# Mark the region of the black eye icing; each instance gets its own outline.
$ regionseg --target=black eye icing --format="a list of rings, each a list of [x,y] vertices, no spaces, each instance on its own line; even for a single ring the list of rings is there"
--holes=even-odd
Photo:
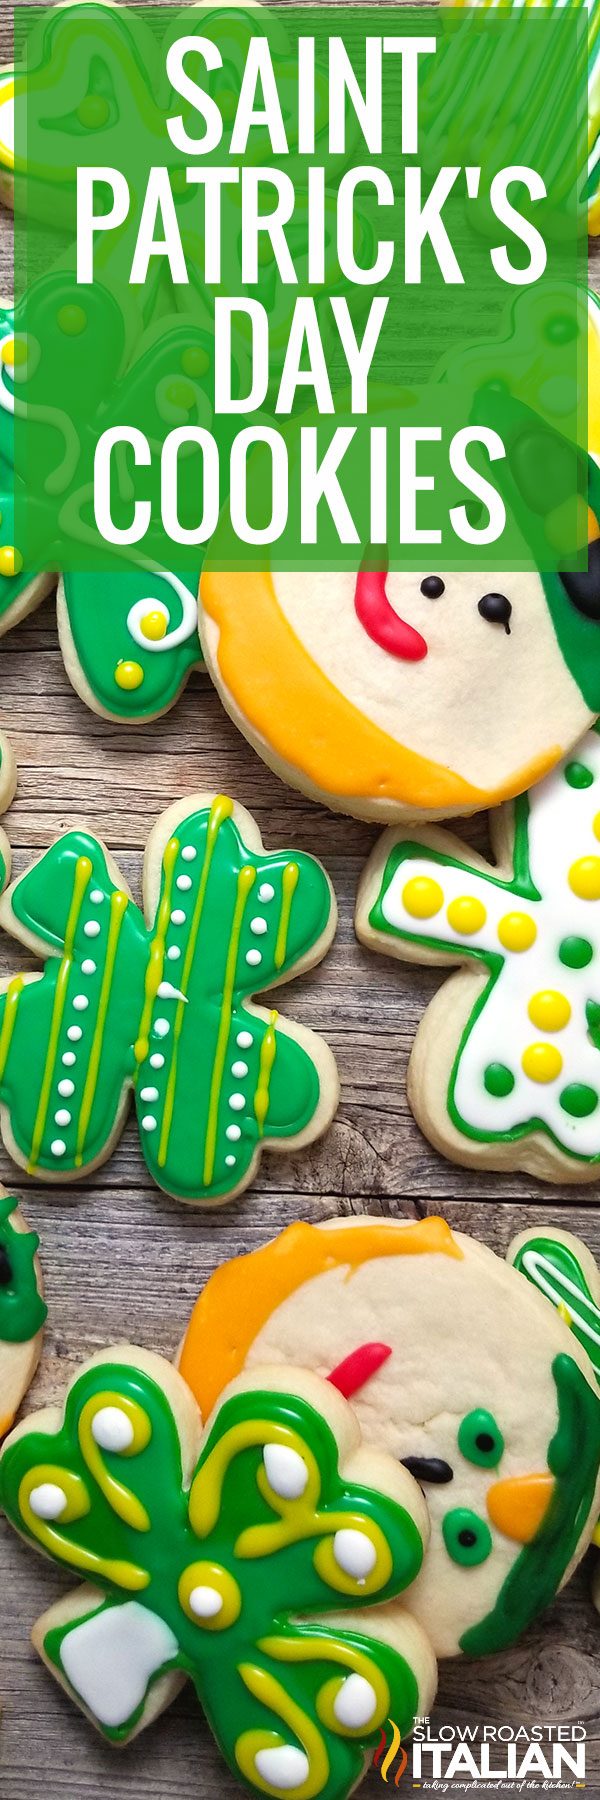
[[[445,585],[442,579],[437,576],[432,575],[424,578],[420,585],[420,591],[423,596],[430,599],[435,600],[441,597],[445,591]]]
[[[510,635],[510,620],[512,613],[512,605],[505,595],[497,593],[490,593],[483,596],[478,603],[478,611],[483,619],[492,624],[502,625],[507,635]]]
[[[0,1288],[7,1287],[11,1285],[13,1278],[13,1272],[10,1260],[7,1252],[4,1246],[0,1244]]]
[[[495,1440],[491,1434],[486,1432],[480,1432],[475,1439],[475,1443],[478,1450],[483,1454],[488,1455],[493,1451]]]
[[[420,1484],[430,1483],[438,1485],[443,1485],[453,1480],[453,1471],[450,1465],[442,1459],[434,1457],[409,1456],[402,1459],[402,1464]]]
[[[567,595],[575,609],[585,617],[595,622],[600,622],[600,539],[595,539],[588,546],[588,570],[571,573],[561,573],[560,578]]]
[[[458,1534],[458,1543],[464,1548],[471,1548],[477,1543],[476,1533],[469,1529],[463,1529]]]

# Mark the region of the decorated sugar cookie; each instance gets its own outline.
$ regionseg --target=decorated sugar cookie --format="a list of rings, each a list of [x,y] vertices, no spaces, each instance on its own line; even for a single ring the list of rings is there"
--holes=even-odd
[[[201,1434],[200,1415],[182,1378],[159,1356],[120,1346],[89,1361],[68,1389],[64,1409],[29,1418],[10,1438],[0,1464],[1,1503],[17,1531],[60,1566],[87,1581],[40,1618],[33,1641],[50,1670],[111,1743],[124,1743],[165,1710],[185,1680],[191,1680],[226,1761],[252,1793],[344,1800],[362,1778],[390,1715],[405,1737],[417,1713],[428,1712],[435,1690],[435,1660],[425,1635],[394,1600],[418,1574],[428,1534],[427,1509],[415,1481],[391,1459],[362,1450],[355,1414],[332,1388],[301,1371],[266,1371],[234,1383]]]
[[[595,728],[539,787],[490,819],[495,862],[494,868],[439,828],[407,839],[387,833],[374,851],[359,887],[356,930],[366,945],[405,960],[466,965],[430,1004],[417,1034],[409,1068],[409,1098],[417,1120],[434,1145],[456,1161],[491,1168],[517,1167],[547,1179],[572,1183],[597,1179],[600,1162],[600,736]]]
[[[509,1247],[507,1258],[555,1307],[589,1356],[600,1382],[600,1278],[594,1256],[579,1239],[569,1233],[553,1228],[539,1231],[529,1229],[517,1235]]]
[[[251,815],[226,796],[197,795],[175,804],[159,818],[147,847],[144,886],[146,917],[134,903],[104,845],[84,830],[67,831],[7,892],[0,903],[1,924],[46,960],[43,974],[15,974],[0,997],[0,1101],[4,1140],[18,1163],[45,1180],[78,1178],[108,1157],[124,1123],[129,1090],[133,1089],[141,1144],[148,1169],[160,1186],[184,1201],[217,1202],[238,1193],[253,1176],[262,1148],[302,1147],[327,1127],[337,1104],[338,1086],[334,1058],[322,1039],[250,997],[312,966],[324,953],[335,931],[336,913],[332,888],[322,867],[308,855],[265,851]]]
[[[404,1463],[423,1485],[431,1518],[431,1540],[422,1571],[404,1598],[440,1655],[495,1653],[513,1643],[567,1579],[591,1539],[598,1514],[600,1450],[600,1401],[592,1365],[576,1337],[545,1299],[486,1247],[449,1228],[440,1218],[413,1223],[334,1221],[321,1228],[296,1223],[266,1247],[217,1269],[198,1301],[181,1351],[181,1370],[205,1410],[243,1366],[292,1361],[324,1375],[353,1403],[366,1441]]]
[[[16,1199],[0,1188],[0,1437],[9,1429],[22,1399],[30,1384],[40,1356],[42,1329],[47,1314],[42,1295],[41,1269],[37,1255],[39,1240],[36,1234],[28,1230]]]

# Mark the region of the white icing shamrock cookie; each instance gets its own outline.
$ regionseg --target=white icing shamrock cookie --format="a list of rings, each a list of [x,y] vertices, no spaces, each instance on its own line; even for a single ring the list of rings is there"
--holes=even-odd
[[[436,1663],[426,1635],[397,1601],[420,1568],[429,1533],[428,1510],[415,1480],[391,1458],[363,1447],[355,1413],[333,1388],[305,1371],[263,1369],[230,1385],[203,1431],[199,1411],[185,1382],[161,1356],[118,1345],[88,1362],[71,1383],[62,1407],[29,1418],[10,1437],[0,1463],[0,1494],[8,1518],[26,1541],[87,1583],[51,1607],[34,1628],[33,1641],[51,1672],[111,1744],[124,1743],[158,1716],[190,1678],[227,1764],[252,1793],[344,1800],[362,1779],[390,1716],[405,1737],[434,1700]]]
[[[9,1429],[23,1397],[28,1390],[39,1360],[46,1309],[42,1296],[42,1275],[38,1255],[39,1237],[28,1229],[16,1198],[0,1187],[0,1437]]]
[[[333,1221],[320,1228],[296,1223],[265,1248],[217,1268],[197,1303],[180,1355],[180,1368],[203,1409],[210,1410],[225,1384],[245,1365],[250,1375],[262,1362],[303,1365],[326,1377],[353,1403],[367,1442],[403,1462],[423,1485],[431,1517],[431,1541],[420,1573],[404,1600],[426,1631],[438,1656],[491,1653],[513,1643],[569,1576],[591,1539],[598,1514],[600,1453],[600,1400],[592,1366],[575,1335],[542,1296],[486,1247],[450,1229],[442,1219],[428,1218],[413,1224],[374,1220]]]
[[[239,1193],[253,1177],[263,1148],[303,1147],[327,1128],[338,1103],[338,1078],[332,1053],[317,1034],[254,1002],[252,996],[312,967],[324,954],[335,932],[336,908],[331,883],[321,865],[305,853],[266,852],[253,818],[225,795],[200,794],[176,803],[162,815],[151,834],[145,859],[144,912],[134,903],[106,846],[82,828],[66,832],[0,900],[1,924],[45,960],[43,973],[14,974],[0,993],[0,1102],[3,1138],[16,1161],[49,1182],[81,1177],[108,1157],[122,1129],[132,1089],[145,1164],[159,1185],[181,1200],[212,1205]]]
[[[408,1096],[419,1125],[435,1146],[456,1162],[490,1168],[518,1168],[549,1180],[573,1183],[596,1180],[600,1166],[600,734],[596,727],[539,787],[490,817],[494,867],[448,833],[435,827],[406,839],[389,831],[374,850],[360,883],[356,916],[357,934],[367,946],[410,962],[464,965],[431,1001],[417,1034],[408,1070]]]

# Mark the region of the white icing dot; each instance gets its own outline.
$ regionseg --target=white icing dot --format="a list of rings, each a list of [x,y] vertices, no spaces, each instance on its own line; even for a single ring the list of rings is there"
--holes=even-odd
[[[90,938],[97,937],[100,933],[101,928],[99,922],[95,920],[90,920],[84,924],[84,935]]]
[[[67,1497],[64,1491],[58,1484],[51,1482],[44,1482],[32,1489],[29,1498],[30,1507],[35,1516],[43,1520],[51,1521],[59,1518],[67,1506]]]
[[[85,995],[81,994],[75,996],[72,1003],[75,1011],[83,1011],[87,1009],[89,1005],[89,1000]]]
[[[142,1101],[150,1103],[159,1099],[159,1091],[156,1087],[150,1086],[144,1086],[140,1091],[140,1097]]]
[[[235,1166],[236,1160],[235,1156],[232,1154],[228,1154],[225,1158],[225,1162],[226,1166],[230,1167]]]
[[[256,949],[249,949],[246,953],[245,961],[252,966],[258,966],[262,961],[261,953]]]
[[[239,1140],[241,1136],[241,1129],[239,1125],[233,1123],[227,1126],[225,1134],[228,1140],[233,1141]]]
[[[97,888],[91,890],[89,897],[92,903],[98,905],[102,903],[105,897],[103,891]]]
[[[212,1618],[217,1616],[223,1608],[223,1597],[216,1589],[208,1585],[199,1585],[191,1590],[189,1597],[189,1606],[194,1615],[200,1618]]]
[[[333,1711],[339,1723],[350,1730],[368,1726],[376,1710],[377,1698],[375,1690],[369,1681],[354,1672],[345,1679],[333,1703]]]
[[[181,951],[178,946],[172,945],[167,950],[167,960],[174,961],[180,959]]]
[[[108,1405],[99,1409],[92,1421],[91,1429],[94,1440],[102,1449],[119,1453],[130,1447],[134,1439],[134,1430],[131,1420],[123,1409],[115,1405]]]
[[[307,1780],[310,1770],[309,1760],[305,1752],[293,1745],[282,1745],[274,1748],[266,1748],[257,1752],[254,1759],[256,1769],[262,1781],[268,1783],[270,1787],[282,1790],[298,1788]]]
[[[153,1052],[150,1057],[150,1065],[155,1069],[159,1069],[163,1067],[165,1062],[164,1056],[159,1052]]]
[[[248,1067],[247,1063],[240,1059],[233,1062],[230,1070],[235,1079],[243,1079],[248,1073]]]
[[[185,1001],[186,997],[181,992],[178,988],[174,987],[169,981],[164,980],[160,982],[157,992],[158,997]]]
[[[151,1132],[156,1129],[157,1121],[154,1115],[148,1114],[143,1116],[141,1121],[142,1129],[146,1132]]]
[[[358,1582],[364,1581],[374,1568],[377,1560],[374,1545],[364,1532],[351,1528],[342,1528],[336,1532],[333,1541],[333,1552],[335,1560],[344,1572]]]
[[[82,1038],[82,1028],[77,1025],[70,1025],[67,1029],[67,1036],[70,1041],[77,1042]]]
[[[187,845],[182,848],[181,854],[183,860],[190,862],[196,860],[197,850],[191,845]]]
[[[176,879],[176,887],[182,891],[188,891],[192,886],[192,878],[186,874],[181,874]]]
[[[286,1446],[277,1444],[269,1444],[264,1447],[263,1458],[268,1481],[274,1492],[283,1498],[291,1500],[300,1498],[305,1491],[308,1481],[308,1467],[298,1452]]]
[[[263,882],[258,889],[258,899],[263,903],[267,903],[273,899],[275,894],[275,890],[272,884],[267,882]]]
[[[64,1155],[66,1151],[66,1143],[61,1139],[57,1138],[51,1142],[50,1148],[52,1156],[59,1157]]]
[[[97,965],[90,957],[83,960],[81,965],[82,973],[87,976],[93,975],[96,971]]]
[[[54,1118],[57,1125],[61,1127],[67,1127],[71,1122],[71,1113],[65,1108],[59,1108],[55,1113]]]
[[[154,1022],[154,1031],[159,1038],[165,1037],[169,1033],[170,1027],[169,1021],[163,1018],[157,1018]]]
[[[232,1110],[237,1111],[243,1110],[245,1106],[245,1098],[242,1093],[234,1092],[229,1098],[229,1105]]]
[[[241,1030],[237,1035],[236,1042],[239,1048],[243,1049],[247,1049],[251,1047],[253,1042],[252,1035],[248,1030]]]
[[[250,923],[250,930],[255,935],[264,935],[267,931],[267,921],[261,917],[254,917]]]
[[[67,1077],[62,1077],[58,1084],[58,1093],[64,1097],[69,1097],[75,1092],[75,1085],[72,1079]]]
[[[180,908],[176,908],[171,913],[171,922],[175,925],[184,925],[186,918],[186,913]]]
[[[67,1051],[62,1054],[61,1060],[63,1065],[67,1067],[75,1065],[77,1059],[74,1051]]]

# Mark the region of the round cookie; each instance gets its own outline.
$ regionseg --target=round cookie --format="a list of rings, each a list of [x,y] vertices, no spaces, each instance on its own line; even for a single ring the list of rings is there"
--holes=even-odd
[[[46,1317],[46,1309],[42,1296],[42,1277],[38,1255],[39,1237],[28,1229],[16,1199],[0,1188],[0,1436],[9,1430],[22,1399],[29,1387],[40,1356],[43,1325]]]
[[[570,1575],[592,1537],[599,1507],[600,1405],[591,1364],[576,1338],[544,1298],[486,1247],[451,1229],[439,1218],[413,1224],[371,1221],[292,1226],[266,1248],[218,1268],[198,1301],[181,1352],[180,1367],[202,1407],[211,1408],[222,1387],[240,1370],[265,1361],[305,1365],[338,1385],[357,1411],[366,1441],[406,1463],[423,1485],[431,1517],[431,1541],[421,1573],[404,1598],[440,1656],[494,1652],[512,1643]]]

